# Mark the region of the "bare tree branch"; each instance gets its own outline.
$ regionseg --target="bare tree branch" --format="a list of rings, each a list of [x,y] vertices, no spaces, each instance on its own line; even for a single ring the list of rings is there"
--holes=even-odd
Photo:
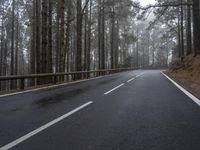
[[[82,16],[83,15],[86,8],[87,7],[90,0],[87,0],[84,5],[84,6],[81,11]],[[69,24],[70,23],[76,19],[75,15],[74,17],[69,20]]]
[[[86,8],[87,7],[90,0],[87,0],[85,3],[85,4],[81,12],[83,13],[81,14],[83,14]]]
[[[187,5],[192,5],[192,3],[181,3],[183,4],[179,3],[167,3],[165,4],[150,5],[146,6],[148,7],[144,7],[134,4],[132,4],[133,7],[143,10],[147,10],[151,8],[164,7],[177,7],[182,5],[189,6]]]
[[[151,23],[147,29],[148,30],[150,30],[157,22],[157,20],[158,22],[163,15],[164,15],[167,10],[169,6],[165,6],[165,7],[162,11],[160,15],[156,17],[156,19]]]

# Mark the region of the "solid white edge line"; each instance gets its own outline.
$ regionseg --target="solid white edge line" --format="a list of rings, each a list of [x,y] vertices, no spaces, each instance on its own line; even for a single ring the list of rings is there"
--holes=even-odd
[[[114,91],[124,85],[124,83],[123,83],[118,86],[109,91],[103,94],[106,95]]]
[[[179,89],[191,99],[198,105],[200,106],[200,100],[189,92],[181,86],[178,84],[173,80],[165,74],[162,72],[161,73],[170,81]]]
[[[14,147],[15,146],[30,138],[35,135],[44,130],[59,122],[75,113],[88,106],[94,102],[90,101],[86,103],[73,110],[62,116],[42,126],[27,134],[23,136],[8,144],[0,148],[0,150],[7,150]]]

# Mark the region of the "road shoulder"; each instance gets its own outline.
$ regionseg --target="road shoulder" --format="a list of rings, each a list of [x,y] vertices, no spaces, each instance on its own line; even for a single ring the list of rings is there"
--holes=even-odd
[[[200,100],[198,94],[199,93],[197,93],[193,90],[192,89],[189,85],[183,82],[180,82],[180,79],[178,79],[174,77],[167,72],[166,71],[164,72],[162,71],[161,73],[171,82],[180,90],[184,93],[190,98],[197,104],[200,106]]]

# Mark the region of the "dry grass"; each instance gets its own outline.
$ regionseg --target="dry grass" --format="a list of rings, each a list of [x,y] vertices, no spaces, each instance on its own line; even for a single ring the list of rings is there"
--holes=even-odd
[[[192,93],[198,97],[200,98],[200,55],[197,55],[195,58],[193,55],[189,55],[191,56],[188,56],[181,61],[177,61],[172,64],[169,71],[166,72],[169,76],[175,80],[180,84],[190,91]]]
[[[188,79],[196,83],[200,84],[200,55],[198,55],[195,57],[194,57],[191,55],[187,57],[181,61],[177,61],[171,65],[170,73],[178,77],[180,77]]]

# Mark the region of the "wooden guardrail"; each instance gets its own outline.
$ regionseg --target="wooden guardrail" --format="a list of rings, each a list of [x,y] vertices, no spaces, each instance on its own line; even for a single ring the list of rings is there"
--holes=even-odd
[[[78,74],[81,78],[82,79],[86,78],[87,75],[87,78],[90,78],[91,76],[92,73],[94,75],[91,77],[95,77],[105,75],[116,73],[120,72],[133,70],[135,68],[119,68],[117,69],[109,69],[105,70],[87,71],[74,72],[60,73],[54,73],[38,74],[22,75],[4,76],[0,76],[0,82],[2,81],[6,81],[19,80],[19,86],[20,90],[24,90],[25,88],[25,79],[36,79],[50,77],[54,80],[53,81],[52,83],[56,84],[58,81],[58,77],[72,76],[75,81]]]

